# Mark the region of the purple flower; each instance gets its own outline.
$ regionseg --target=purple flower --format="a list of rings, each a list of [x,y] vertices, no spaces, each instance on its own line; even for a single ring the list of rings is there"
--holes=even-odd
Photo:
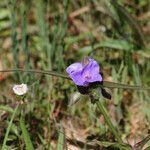
[[[102,77],[99,72],[99,66],[97,62],[93,59],[89,58],[84,58],[82,62],[81,63],[79,62],[71,64],[68,68],[67,66],[66,72],[70,75],[68,76],[73,80],[76,85],[81,86],[88,86],[90,82],[91,83],[96,82],[100,82],[102,81]]]

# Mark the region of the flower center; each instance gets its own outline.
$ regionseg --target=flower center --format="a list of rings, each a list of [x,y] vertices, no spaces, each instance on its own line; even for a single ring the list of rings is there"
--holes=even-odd
[[[88,74],[87,74],[83,77],[86,79],[91,79],[91,76]]]

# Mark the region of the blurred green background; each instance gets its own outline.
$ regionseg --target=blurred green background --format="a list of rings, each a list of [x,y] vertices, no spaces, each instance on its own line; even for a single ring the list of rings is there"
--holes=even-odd
[[[74,62],[80,61],[85,55],[95,59],[99,63],[104,80],[131,85],[150,86],[150,0],[77,0],[73,1],[69,0],[6,0],[0,2],[0,70],[14,68],[52,70],[61,73],[66,74],[65,70],[67,66]],[[95,105],[91,104],[89,98],[85,96],[80,96],[80,101],[72,106],[68,106],[69,102],[72,98],[72,94],[78,98],[77,89],[71,81],[53,76],[46,76],[38,74],[23,73],[15,72],[14,74],[10,73],[0,73],[0,147],[10,150],[33,150],[31,149],[43,150],[56,149],[61,150],[66,149],[70,150],[89,149],[111,149],[108,142],[115,142],[115,139],[106,125],[103,117],[97,109]],[[149,134],[150,116],[150,96],[149,91],[141,91],[116,89],[111,90],[112,96],[112,100],[102,100],[115,127],[119,129],[121,133],[121,137],[125,143],[132,145],[141,140]],[[21,100],[15,96],[12,90],[12,86],[18,83],[25,83],[29,86],[29,91],[22,102],[21,106],[16,112],[14,118],[12,116],[17,105]],[[20,117],[22,113],[24,118]],[[9,129],[9,135],[6,134]]]

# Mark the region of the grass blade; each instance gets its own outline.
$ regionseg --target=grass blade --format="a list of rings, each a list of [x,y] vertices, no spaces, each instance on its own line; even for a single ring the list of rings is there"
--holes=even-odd
[[[0,105],[0,110],[6,111],[11,113],[15,112],[14,111],[11,107],[2,105]]]
[[[61,129],[60,129],[58,141],[57,150],[63,150],[64,148],[64,135],[65,137],[64,133],[62,125],[61,124]]]
[[[25,123],[23,116],[21,116],[20,121],[20,127],[22,131],[23,137],[25,142],[26,148],[26,150],[34,150],[33,144],[32,143],[28,132],[26,128]]]
[[[103,85],[101,85],[99,86],[110,88],[117,88],[124,89],[139,90],[150,90],[150,87],[148,86],[146,87],[142,86],[130,85],[117,83],[108,81],[103,81]],[[54,71],[38,70],[32,70],[16,69],[8,69],[6,70],[0,70],[0,72],[13,72],[17,71],[24,72],[35,73],[48,75],[60,77],[66,79],[71,80],[71,78],[68,78],[70,77],[61,73],[54,72]]]
[[[19,105],[18,104],[13,112],[11,119],[8,125],[4,139],[3,143],[2,148],[1,150],[5,150],[6,148],[6,144],[8,137],[10,129],[11,129],[12,123],[14,119],[16,113]]]
[[[116,88],[125,89],[138,90],[150,90],[150,87],[148,86],[149,87],[137,86],[132,85],[134,86],[130,85],[122,84],[113,82],[105,81],[104,80],[103,85],[104,87],[111,88]]]
[[[110,1],[117,11],[120,17],[121,20],[122,18],[122,22],[124,19],[130,26],[135,34],[135,36],[134,36],[137,41],[136,40],[136,44],[140,45],[138,46],[143,46],[144,48],[145,44],[145,39],[140,27],[136,21],[128,12],[125,8],[118,4],[116,0],[110,0]],[[141,44],[138,44],[139,43]]]
[[[119,133],[115,128],[110,119],[106,110],[101,101],[101,100],[97,101],[96,103],[99,110],[102,114],[109,128],[117,140],[119,144],[122,144],[123,142],[119,134]]]
[[[128,42],[124,40],[116,39],[108,39],[104,41],[100,41],[102,42],[96,44],[92,47],[90,46],[86,46],[80,49],[79,53],[86,53],[84,52],[88,53],[92,53],[94,48],[94,50],[101,48],[108,48],[113,49],[122,50],[130,52],[130,51],[133,47],[133,45]]]
[[[17,33],[16,29],[17,27],[16,12],[16,0],[11,0],[11,5],[12,3],[11,10],[11,15],[12,29],[12,48],[13,56],[16,69],[17,67],[18,69],[19,64],[18,55],[18,48]]]
[[[27,8],[25,7],[27,7],[25,2],[22,2],[21,9],[22,7],[21,11],[21,15],[22,19],[21,17],[22,21],[21,19],[22,23],[21,21],[22,25],[22,46],[25,56],[25,65],[26,69],[29,69],[29,51],[27,43]]]

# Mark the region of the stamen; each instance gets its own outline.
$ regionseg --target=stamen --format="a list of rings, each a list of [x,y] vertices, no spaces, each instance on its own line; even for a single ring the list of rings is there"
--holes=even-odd
[[[84,57],[81,63],[82,63],[82,66],[85,66],[89,64],[89,62],[90,62],[88,57]]]
[[[87,73],[84,77],[84,78],[89,79],[91,79],[91,76],[88,74]]]

